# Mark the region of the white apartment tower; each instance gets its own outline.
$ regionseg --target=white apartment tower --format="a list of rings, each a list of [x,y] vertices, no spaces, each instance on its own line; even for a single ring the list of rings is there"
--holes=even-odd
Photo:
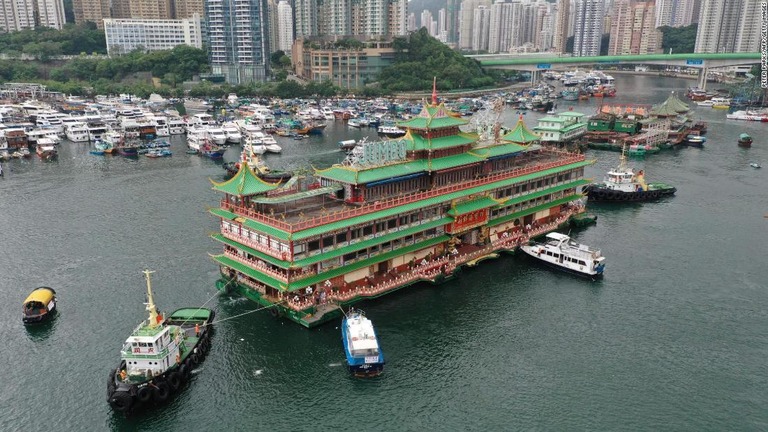
[[[597,56],[600,52],[600,46],[603,30],[604,4],[603,0],[577,0],[574,30],[574,56]]]
[[[49,27],[57,29],[61,29],[66,22],[64,10],[63,0],[36,0],[38,16],[37,25],[45,27]]]
[[[62,0],[0,0],[0,32],[10,32],[28,29],[32,29],[39,26],[61,29],[65,23],[64,9]]]
[[[655,6],[653,1],[617,0],[614,6],[614,13],[612,18],[608,51],[608,55],[642,55],[659,53],[661,49],[661,32],[655,28]]]
[[[473,26],[475,18],[475,11],[479,6],[483,6],[487,9],[489,9],[491,5],[491,0],[462,0],[459,13],[458,45],[460,49],[469,50],[473,49],[473,40],[478,37],[477,33],[479,29]]]
[[[702,2],[696,39],[695,52],[700,53],[726,53],[744,50],[756,52],[759,45],[754,44],[759,36],[760,15],[759,10],[759,0],[708,0]]]
[[[432,20],[433,20],[431,11],[425,9],[421,12],[420,17],[420,28],[425,26],[429,31],[431,26]]]
[[[278,48],[283,51],[289,56],[293,42],[293,11],[287,0],[280,0],[277,6],[278,36]]]
[[[388,18],[389,14],[389,2],[386,0],[361,0],[361,6],[363,13],[363,21],[362,26],[363,34],[367,36],[382,36],[387,35],[389,28]]]
[[[490,15],[490,10],[488,6],[480,5],[474,10],[471,28],[473,29],[471,49],[474,51],[487,51],[489,46],[488,41],[489,43]]]
[[[566,52],[566,46],[569,35],[569,22],[571,14],[571,0],[559,0],[556,6],[557,9],[555,19],[555,25],[553,35],[552,45],[553,51],[559,54],[562,54]]]
[[[389,3],[388,10],[389,14],[388,19],[389,23],[388,34],[394,36],[403,36],[407,34],[408,30],[408,0],[394,0]]]
[[[502,53],[509,52],[510,47],[519,45],[521,30],[520,22],[522,5],[518,2],[514,2],[508,3],[503,0],[499,0],[490,6],[490,13],[488,29],[488,45],[487,49],[489,53]]]
[[[214,74],[223,74],[229,83],[238,84],[256,81],[264,81],[266,77],[268,60],[267,30],[268,12],[265,8],[266,2],[243,0],[206,0],[205,4],[206,20],[206,32],[208,36],[208,49],[211,69]]]
[[[147,52],[151,51],[168,50],[180,45],[186,45],[202,49],[202,35],[201,20],[198,14],[189,19],[174,20],[156,19],[104,19],[104,26],[107,49],[109,56],[126,54],[140,48]]]

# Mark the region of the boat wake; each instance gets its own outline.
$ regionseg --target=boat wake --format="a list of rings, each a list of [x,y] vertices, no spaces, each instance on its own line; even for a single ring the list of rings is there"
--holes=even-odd
[[[261,375],[263,373],[263,369],[258,369],[253,371],[253,376],[255,377]]]
[[[342,363],[331,363],[327,366],[332,367],[337,367],[342,366]]]

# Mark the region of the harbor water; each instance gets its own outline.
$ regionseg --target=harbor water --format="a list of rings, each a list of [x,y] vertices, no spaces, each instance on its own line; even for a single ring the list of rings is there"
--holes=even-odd
[[[312,430],[610,430],[743,431],[768,429],[768,267],[765,260],[768,249],[768,170],[749,167],[752,161],[768,164],[768,124],[726,120],[723,112],[699,107],[693,116],[710,123],[705,147],[668,150],[630,163],[645,170],[647,179],[676,185],[677,195],[656,203],[588,206],[598,217],[598,225],[570,234],[581,242],[600,249],[607,258],[605,278],[594,283],[541,267],[522,256],[503,256],[462,272],[458,278],[440,285],[419,284],[361,305],[375,325],[388,362],[382,377],[369,380],[353,379],[346,371],[338,321],[309,330],[261,311],[230,319],[258,308],[246,299],[217,294],[214,284],[219,272],[207,254],[220,252],[222,246],[208,237],[218,230],[217,219],[206,212],[220,200],[209,180],[223,180],[220,163],[184,153],[184,140],[174,139],[170,159],[91,156],[89,144],[61,143],[58,161],[44,163],[35,158],[3,162],[5,177],[0,179],[0,247],[4,266],[0,285],[0,378],[0,431],[40,429],[52,424],[58,430],[268,430],[289,431]],[[117,366],[122,342],[145,315],[142,269],[154,269],[155,302],[166,313],[178,307],[206,305],[218,311],[212,349],[187,388],[163,408],[127,418],[113,413],[105,400],[108,371]],[[332,122],[323,136],[300,141],[279,138],[284,153],[264,157],[272,168],[324,167],[343,159],[336,142],[375,133]],[[673,91],[682,93],[693,80],[623,75],[616,77],[617,97],[605,103],[659,103]],[[33,287],[52,286],[59,295],[59,314],[51,324],[23,327],[20,304]],[[618,153],[588,150],[597,163],[587,168],[587,175],[597,179],[618,162]],[[558,103],[591,115],[600,101]],[[754,136],[753,148],[740,149],[735,142],[742,131]],[[518,114],[509,110],[506,125],[513,126]],[[523,117],[531,128],[538,114],[528,113]],[[237,147],[227,152],[226,160],[237,158]]]

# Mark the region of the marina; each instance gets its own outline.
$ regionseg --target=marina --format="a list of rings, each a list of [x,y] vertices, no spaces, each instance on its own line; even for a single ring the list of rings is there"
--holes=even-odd
[[[95,157],[89,145],[62,142],[57,161],[44,162],[35,157],[2,162],[6,177],[0,178],[3,244],[11,250],[6,265],[14,269],[2,283],[1,300],[10,306],[0,331],[15,347],[0,354],[9,374],[8,391],[19,396],[9,401],[0,428],[10,431],[31,421],[28,406],[48,406],[62,429],[237,428],[248,421],[283,430],[300,418],[312,418],[317,429],[335,426],[337,404],[380,407],[376,413],[361,409],[360,420],[387,428],[421,427],[506,429],[511,415],[519,419],[519,428],[619,429],[651,423],[673,428],[752,430],[765,421],[764,394],[759,384],[763,374],[758,310],[768,302],[762,286],[768,275],[759,263],[744,257],[759,256],[766,243],[763,170],[750,168],[750,161],[766,160],[760,122],[728,122],[721,111],[711,110],[701,115],[710,125],[706,150],[681,147],[635,163],[636,168],[679,188],[674,199],[618,207],[588,206],[599,218],[598,224],[570,235],[580,243],[597,246],[611,259],[603,280],[592,282],[531,265],[524,257],[503,255],[463,269],[455,278],[434,286],[425,282],[361,304],[373,322],[387,356],[386,372],[369,382],[351,378],[345,366],[338,321],[309,330],[270,316],[267,310],[217,324],[216,343],[190,385],[163,408],[127,418],[111,413],[103,388],[119,344],[143,314],[141,291],[136,289],[137,269],[155,267],[158,304],[210,304],[221,318],[243,315],[259,307],[237,295],[218,295],[214,283],[221,275],[207,254],[221,254],[222,246],[207,235],[220,232],[220,220],[205,211],[219,206],[222,196],[208,181],[225,182],[220,162],[185,154],[186,141],[177,136],[169,139],[174,156],[160,159]],[[376,134],[376,129],[354,129],[333,121],[321,137],[297,141],[277,137],[283,153],[263,155],[272,169],[295,170],[308,164],[324,169],[344,160],[337,142]],[[24,328],[18,316],[18,306],[33,286],[54,286],[61,299],[59,316],[46,327]],[[618,96],[649,105],[662,102],[672,89],[685,88],[684,80],[621,76]],[[584,177],[598,179],[615,166],[617,154],[588,150],[585,157],[598,161],[585,167]],[[20,229],[21,220],[54,221],[46,230]],[[739,149],[733,141],[744,131],[756,139],[750,149]],[[21,379],[38,370],[49,372],[45,383]],[[224,153],[224,161],[237,161],[241,149],[233,146]],[[504,124],[514,126],[520,114],[505,111]],[[82,397],[55,396],[45,390],[54,383],[62,394]],[[536,113],[523,115],[527,125],[536,125]],[[574,111],[589,112],[584,102],[575,102]],[[712,265],[713,244],[722,260]],[[670,263],[686,262],[685,272]]]

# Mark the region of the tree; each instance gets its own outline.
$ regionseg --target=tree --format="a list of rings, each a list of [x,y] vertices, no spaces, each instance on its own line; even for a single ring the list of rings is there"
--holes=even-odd
[[[285,56],[286,55],[284,51],[282,50],[277,50],[270,55],[270,63],[274,65],[280,64],[279,63],[281,58]],[[305,40],[305,45],[309,41]]]
[[[674,53],[694,53],[696,37],[698,24],[693,24],[689,26],[673,28],[675,27],[664,26],[659,28],[663,35],[662,40],[662,48],[666,54],[671,50]]]

